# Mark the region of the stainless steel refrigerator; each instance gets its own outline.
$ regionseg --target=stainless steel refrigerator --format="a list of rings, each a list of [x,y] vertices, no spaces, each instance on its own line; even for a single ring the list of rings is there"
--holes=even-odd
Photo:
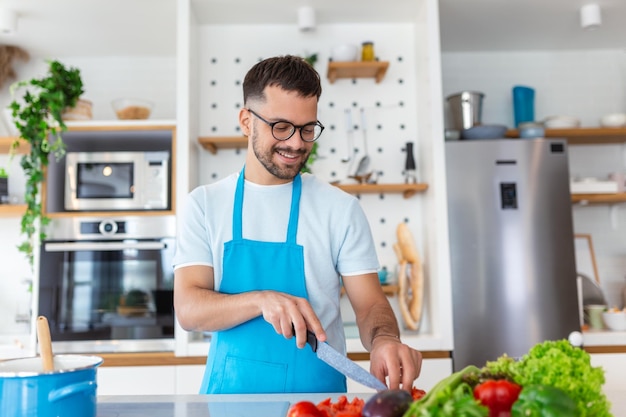
[[[447,188],[452,281],[454,341],[453,366],[456,371],[470,364],[481,366],[505,353],[512,357],[520,357],[535,344],[547,340],[567,339],[571,332],[580,330],[571,201],[570,197],[567,146],[566,140],[514,139],[446,142]]]

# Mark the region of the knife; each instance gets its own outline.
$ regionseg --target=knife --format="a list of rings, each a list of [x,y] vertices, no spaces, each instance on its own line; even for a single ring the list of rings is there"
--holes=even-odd
[[[351,360],[333,348],[325,342],[319,342],[313,332],[307,330],[307,343],[311,346],[312,350],[316,353],[317,357],[344,375],[357,382],[363,385],[380,391],[388,389],[387,386],[371,374]]]

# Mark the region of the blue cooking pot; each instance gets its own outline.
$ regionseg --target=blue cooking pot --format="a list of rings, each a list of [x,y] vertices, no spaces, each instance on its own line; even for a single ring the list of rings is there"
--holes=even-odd
[[[44,372],[41,357],[14,359],[0,362],[0,417],[68,417],[72,416],[91,417],[96,417],[96,369],[103,361],[101,357],[77,355],[54,355],[54,371]]]

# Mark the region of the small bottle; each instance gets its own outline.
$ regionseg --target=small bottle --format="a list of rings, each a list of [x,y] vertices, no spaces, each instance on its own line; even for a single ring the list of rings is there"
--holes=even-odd
[[[416,162],[413,153],[413,142],[406,142],[406,148],[405,171],[405,183],[409,184],[410,183],[417,183]]]
[[[369,41],[366,41],[362,43],[362,61],[373,61],[375,60],[374,47],[373,42]]]

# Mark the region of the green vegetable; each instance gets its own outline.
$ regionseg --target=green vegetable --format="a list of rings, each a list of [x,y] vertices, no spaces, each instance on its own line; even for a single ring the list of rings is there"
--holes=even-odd
[[[561,390],[552,386],[534,385],[523,388],[517,400],[513,405],[511,412],[511,417],[575,417],[579,415],[576,404],[570,397]]]
[[[442,380],[423,397],[420,400],[413,402],[403,417],[485,417],[489,415],[489,409],[481,405],[474,399],[473,388],[464,381],[464,377],[470,374],[480,373],[480,369],[471,365]]]
[[[601,389],[605,381],[603,368],[591,366],[589,354],[580,348],[574,347],[566,340],[542,342],[534,346],[517,362],[505,355],[494,362],[487,362],[485,367],[492,372],[506,373],[508,377],[521,386],[539,385],[555,387],[561,390],[575,402],[579,417],[611,417],[609,402]]]

